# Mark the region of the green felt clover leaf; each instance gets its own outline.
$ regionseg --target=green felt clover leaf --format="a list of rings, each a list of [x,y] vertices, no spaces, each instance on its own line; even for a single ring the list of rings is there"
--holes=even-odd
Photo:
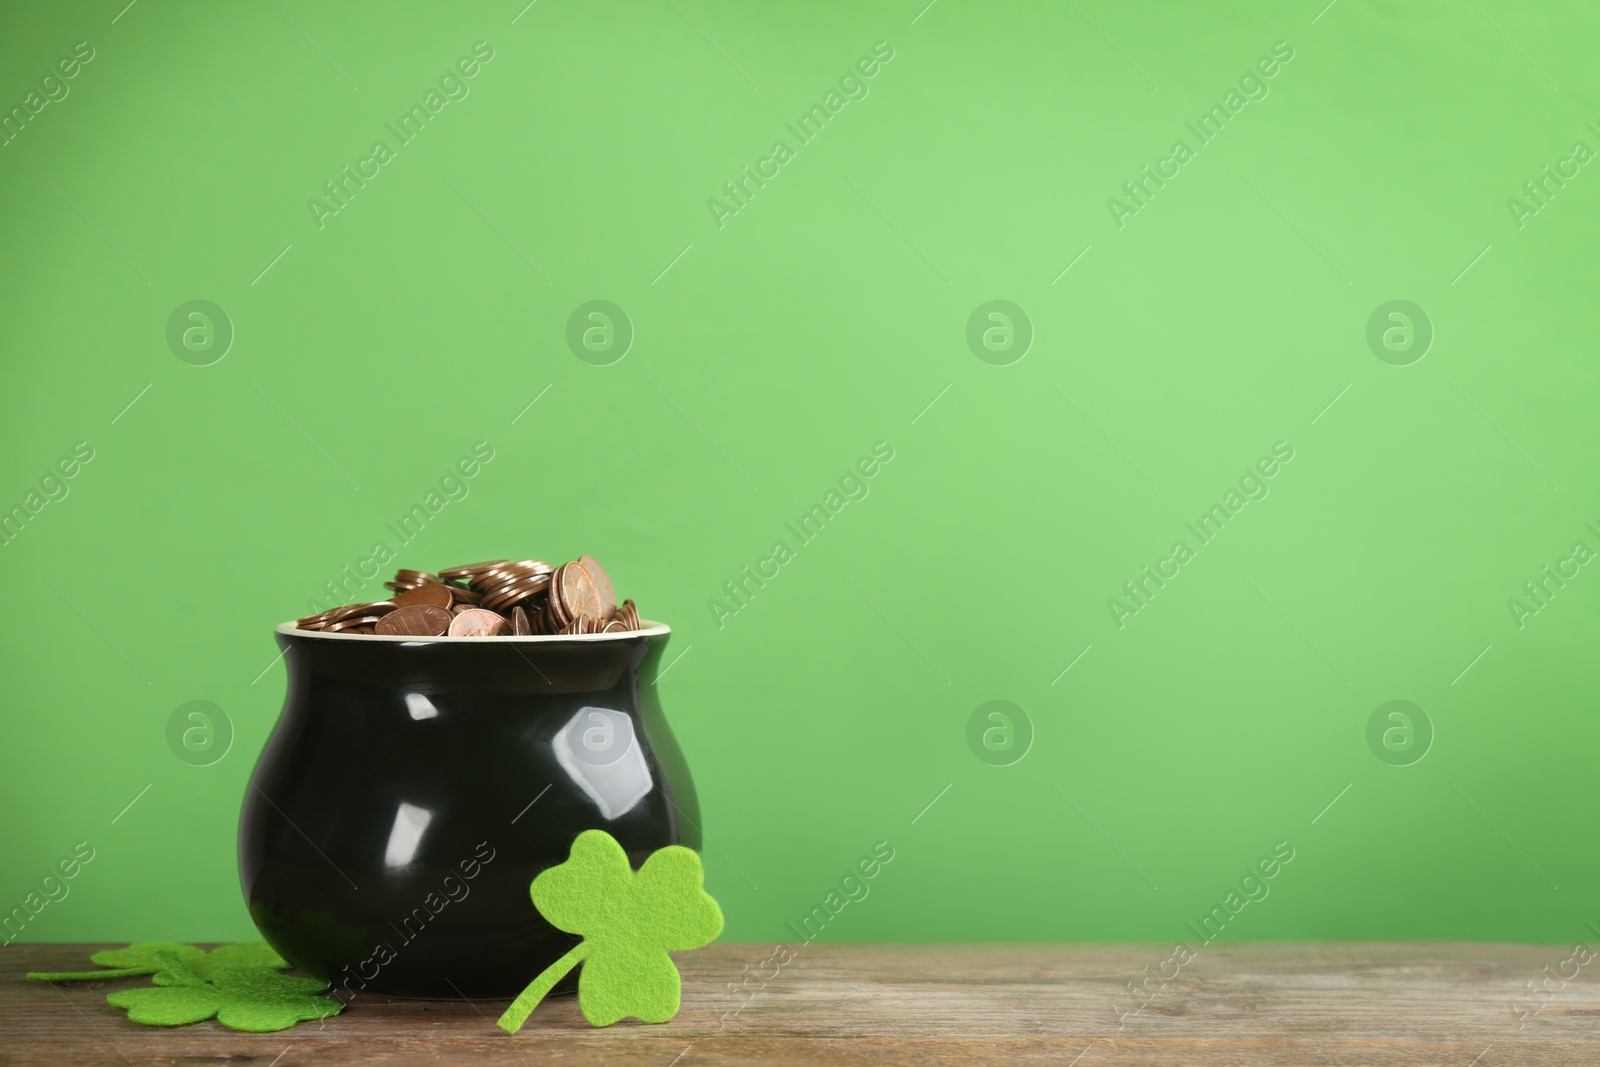
[[[162,941],[134,943],[122,949],[101,950],[90,957],[91,961],[108,969],[76,972],[30,972],[27,978],[48,981],[91,981],[156,974],[164,969],[158,956],[163,953],[182,960],[191,962],[207,956],[204,951],[192,946]]]
[[[191,1024],[214,1016],[227,1028],[250,1032],[281,1031],[299,1022],[325,1018],[341,1012],[343,1005],[335,999],[315,995],[327,989],[325,981],[279,974],[270,968],[216,969],[210,982],[196,974],[184,959],[163,951],[160,955],[163,971],[171,979],[165,986],[118,991],[106,997],[109,1004],[128,1010],[129,1020],[146,1025],[175,1026]]]
[[[575,838],[568,860],[537,875],[529,892],[540,913],[555,927],[585,939],[539,975],[496,1022],[505,1031],[515,1033],[550,989],[581,961],[578,1004],[590,1024],[604,1027],[630,1015],[646,1022],[665,1022],[677,1014],[681,993],[680,975],[668,952],[696,949],[717,938],[723,927],[723,912],[703,888],[703,870],[698,854],[682,846],[667,846],[651,854],[635,874],[622,847],[607,832],[589,829]]]
[[[28,978],[49,981],[94,981],[148,975],[156,985],[182,984],[174,980],[159,958],[162,953],[183,961],[200,978],[210,980],[217,971],[253,968],[285,969],[291,966],[264,942],[247,942],[222,946],[208,953],[194,946],[157,941],[137,943],[121,949],[103,950],[92,955],[90,960],[108,969],[76,972],[29,972]]]
[[[187,961],[191,970],[200,978],[214,981],[217,975],[224,971],[249,970],[285,970],[291,965],[264,941],[225,944],[207,953],[200,959]],[[156,977],[157,984],[164,984]]]

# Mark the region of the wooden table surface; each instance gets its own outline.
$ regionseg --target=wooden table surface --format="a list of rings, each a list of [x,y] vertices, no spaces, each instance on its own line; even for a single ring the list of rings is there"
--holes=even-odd
[[[872,1065],[1182,1064],[1427,1065],[1600,1064],[1600,960],[1579,965],[1568,947],[1425,943],[1276,943],[1206,946],[1181,967],[1166,945],[867,946],[819,943],[799,946],[783,967],[774,962],[773,945],[719,944],[679,958],[684,980],[683,1010],[668,1024],[589,1028],[571,996],[545,1002],[515,1038],[492,1026],[506,1002],[417,1002],[358,996],[341,1016],[272,1034],[239,1034],[211,1021],[171,1030],[138,1026],[104,1001],[108,992],[148,981],[53,984],[24,980],[25,971],[83,969],[89,953],[107,945],[13,944],[0,949],[0,1063],[165,1064],[231,1063],[283,1067],[305,1064],[639,1065],[643,1067],[780,1064]],[[1146,980],[1149,991],[1136,998],[1128,985]]]

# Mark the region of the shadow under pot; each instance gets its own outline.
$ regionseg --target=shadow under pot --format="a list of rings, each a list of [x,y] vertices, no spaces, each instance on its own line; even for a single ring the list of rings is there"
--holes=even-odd
[[[697,799],[687,766],[661,711],[653,682],[670,629],[650,622],[640,631],[603,635],[449,638],[332,634],[277,627],[289,674],[285,706],[252,775],[243,803],[239,840],[240,875],[250,913],[262,935],[287,961],[343,991],[423,998],[511,998],[579,941],[544,921],[530,899],[529,884],[540,871],[567,859],[572,840],[585,829],[603,829],[621,843],[636,870],[653,851],[670,844],[701,848]],[[556,990],[575,989],[576,969]]]

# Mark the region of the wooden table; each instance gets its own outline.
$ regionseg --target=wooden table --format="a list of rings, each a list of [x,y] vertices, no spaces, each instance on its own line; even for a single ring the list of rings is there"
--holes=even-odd
[[[105,1002],[106,993],[141,982],[51,984],[24,980],[24,971],[78,969],[100,945],[16,944],[0,948],[0,1063],[157,1064],[236,1063],[290,1067],[299,1064],[647,1065],[653,1067],[772,1064],[890,1065],[1185,1064],[1425,1065],[1600,1064],[1600,958],[1578,966],[1565,947],[1420,943],[1276,943],[1204,947],[1185,964],[1173,959],[1170,947],[1150,945],[883,946],[810,944],[779,968],[769,945],[719,944],[682,957],[683,1009],[670,1024],[589,1028],[571,997],[548,1001],[514,1038],[491,1025],[505,1003],[414,1002],[358,996],[342,1016],[272,1034],[237,1033],[210,1022],[170,1030],[137,1026]],[[1127,984],[1148,978],[1142,1005]],[[1527,985],[1542,980],[1547,992],[1535,1000]]]

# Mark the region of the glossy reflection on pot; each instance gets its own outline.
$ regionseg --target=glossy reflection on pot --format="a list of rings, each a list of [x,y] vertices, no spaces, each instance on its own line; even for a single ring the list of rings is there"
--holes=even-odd
[[[240,870],[247,902],[262,935],[292,963],[358,997],[363,993],[424,997],[511,997],[577,941],[540,918],[528,895],[538,871],[565,860],[573,838],[584,829],[603,828],[623,845],[635,866],[667,843],[700,848],[699,811],[689,773],[650,684],[671,631],[660,625],[614,635],[423,639],[318,633],[278,627],[289,675],[286,704],[246,790],[240,828]]]

